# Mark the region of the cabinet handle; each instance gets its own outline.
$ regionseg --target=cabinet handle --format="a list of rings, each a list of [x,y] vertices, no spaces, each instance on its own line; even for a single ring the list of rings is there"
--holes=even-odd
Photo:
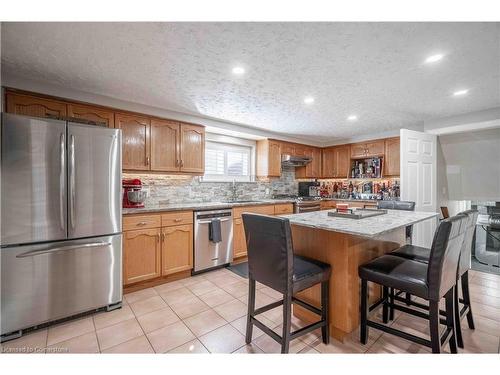
[[[149,224],[147,222],[143,221],[141,222],[139,222],[135,225],[139,226],[143,226]]]
[[[179,161],[177,158],[175,166],[178,167],[179,165]]]
[[[183,160],[180,160],[180,167],[183,167]]]
[[[149,165],[150,161],[150,159],[148,155],[146,158],[146,165]]]
[[[157,239],[157,242],[160,242],[160,234],[158,234],[156,235]]]
[[[177,218],[173,220],[175,221],[173,222],[180,222],[183,220],[179,218]]]
[[[165,234],[163,231],[161,235],[162,237],[162,242],[165,242]]]

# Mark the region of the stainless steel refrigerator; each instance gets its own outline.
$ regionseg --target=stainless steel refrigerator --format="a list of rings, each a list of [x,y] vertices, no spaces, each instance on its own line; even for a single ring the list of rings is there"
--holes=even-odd
[[[27,117],[3,113],[2,117],[1,136],[1,306],[0,325],[2,340],[21,334],[24,329],[102,307],[112,308],[120,304],[122,296],[121,147],[121,130],[56,120]]]

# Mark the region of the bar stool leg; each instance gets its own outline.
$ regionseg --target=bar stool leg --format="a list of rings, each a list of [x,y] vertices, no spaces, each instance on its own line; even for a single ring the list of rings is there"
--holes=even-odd
[[[329,281],[325,281],[321,283],[321,320],[327,323],[321,328],[322,336],[322,340],[324,344],[329,344],[329,287]]]
[[[251,319],[254,315],[255,309],[255,296],[256,284],[255,279],[249,278],[249,288],[248,305],[247,320],[246,331],[246,335],[245,340],[247,344],[251,343],[252,339],[253,324],[251,320]]]
[[[460,309],[458,291],[458,283],[453,289],[454,310],[455,324],[456,339],[458,347],[463,348],[464,348],[463,338],[462,335],[461,324]]]
[[[468,275],[468,271],[461,276],[462,296],[463,294],[464,305],[468,307],[467,317],[468,325],[470,329],[475,329],[470,298],[469,281]]]
[[[382,295],[383,301],[383,323],[386,324],[388,323],[389,319],[389,308],[388,304],[389,300],[389,287],[385,286],[383,286],[383,297]]]
[[[439,302],[433,301],[429,301],[429,324],[431,340],[431,347],[433,353],[441,353],[441,347],[439,329],[440,320],[439,311]]]
[[[389,311],[389,320],[394,320],[394,309],[392,306],[393,305],[395,301],[394,296],[395,296],[395,292],[394,288],[390,288],[389,291],[389,300],[391,304]]]
[[[455,315],[455,302],[454,297],[455,291],[455,287],[447,292],[445,296],[446,310],[446,322],[447,328],[452,330],[452,334],[449,342],[450,352],[454,354],[458,353],[457,346],[456,335],[456,331],[455,326],[456,328]]]
[[[367,280],[363,279],[361,281],[361,314],[360,320],[361,318],[360,327],[360,340],[363,345],[367,344],[368,330],[367,322],[368,312],[368,298],[369,296],[367,284]]]
[[[411,294],[407,292],[405,296],[406,301],[406,305],[409,306],[411,305]]]
[[[283,354],[289,353],[289,348],[291,329],[291,312],[292,296],[289,292],[284,294],[283,309],[283,324],[281,352]]]

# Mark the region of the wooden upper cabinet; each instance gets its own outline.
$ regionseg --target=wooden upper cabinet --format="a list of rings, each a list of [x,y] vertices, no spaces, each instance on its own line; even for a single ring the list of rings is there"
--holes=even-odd
[[[181,124],[180,129],[180,171],[184,172],[204,174],[205,166],[205,130],[203,126],[187,124]]]
[[[295,155],[296,149],[294,144],[285,142],[282,142],[281,147],[281,154],[290,155]]]
[[[165,120],[153,119],[151,121],[151,171],[175,172],[179,171],[180,165],[180,126],[178,122]]]
[[[390,138],[385,140],[385,158],[383,168],[383,172],[384,176],[400,176],[400,140],[399,136],[394,138]]]
[[[275,176],[279,177],[281,174],[281,143],[274,141],[269,141],[269,163],[268,176]]]
[[[6,94],[6,112],[26,116],[48,118],[65,118],[67,115],[67,104],[59,101],[32,96],[8,92]]]
[[[281,166],[282,142],[274,140],[269,139],[257,140],[256,155],[256,175],[259,177],[279,177],[281,174]]]
[[[72,118],[81,119],[93,122],[96,125],[105,127],[114,128],[114,112],[103,108],[85,105],[75,104],[68,104],[67,108],[68,110],[68,117]]]
[[[385,143],[383,139],[381,140],[376,140],[367,142],[352,144],[351,147],[351,158],[366,158],[378,156],[383,156],[385,151]]]
[[[311,147],[302,147],[303,153],[304,154],[300,156],[305,156],[309,157],[313,160],[305,166],[296,168],[295,174],[296,178],[321,178],[321,151],[319,148]]]
[[[334,158],[335,162],[334,177],[339,178],[347,178],[349,173],[350,165],[350,145],[344,145],[342,146],[336,146],[334,150],[335,153]]]
[[[115,116],[115,127],[121,129],[122,129],[122,165],[124,170],[150,170],[150,118],[127,114],[117,113]]]

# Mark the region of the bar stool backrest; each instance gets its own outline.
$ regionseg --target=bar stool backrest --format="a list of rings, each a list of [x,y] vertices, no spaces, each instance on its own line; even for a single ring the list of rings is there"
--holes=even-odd
[[[460,254],[462,247],[465,233],[465,229],[468,221],[468,216],[462,215],[456,215],[441,222],[435,233],[431,249],[427,277],[427,282],[429,290],[429,296],[430,300],[439,301],[456,283],[458,266]]]
[[[243,213],[242,216],[246,239],[249,273],[249,277],[265,285],[282,293],[292,288],[293,266],[293,248],[290,224],[288,219],[279,217],[247,213]]]
[[[415,209],[415,202],[411,201],[386,201],[382,200],[377,202],[377,208],[382,209],[393,209],[397,210],[414,211]]]
[[[474,237],[478,215],[478,210],[466,210],[468,211],[461,212],[461,214],[469,216],[469,220],[465,232],[464,241],[460,257],[459,276],[463,275],[466,272],[470,269],[471,265],[471,261],[472,245]]]

